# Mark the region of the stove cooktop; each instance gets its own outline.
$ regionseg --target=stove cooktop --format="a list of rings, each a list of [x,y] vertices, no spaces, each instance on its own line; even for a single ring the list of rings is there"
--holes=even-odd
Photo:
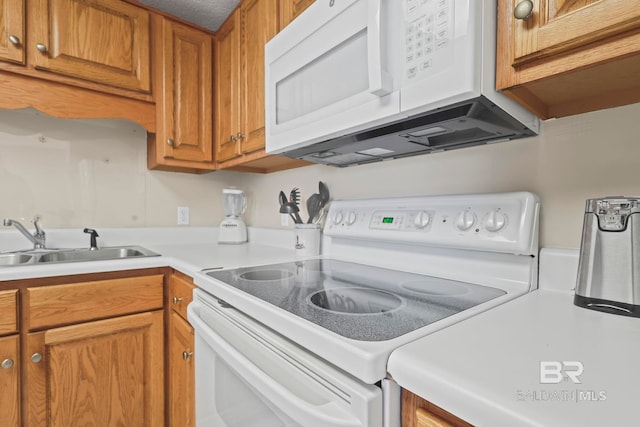
[[[309,260],[208,272],[208,276],[347,338],[362,341],[383,341],[392,339],[505,294],[503,290],[484,286],[333,259],[314,259]]]

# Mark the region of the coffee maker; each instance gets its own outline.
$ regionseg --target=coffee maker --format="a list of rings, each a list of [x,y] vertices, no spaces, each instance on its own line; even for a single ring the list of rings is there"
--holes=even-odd
[[[587,200],[585,210],[577,280],[574,301],[575,305],[605,312],[640,318],[640,198],[619,196]]]
[[[246,198],[243,190],[233,189],[223,189],[223,207],[225,216],[219,227],[218,242],[225,244],[238,244],[247,242],[247,234],[246,225],[240,216],[246,211]]]

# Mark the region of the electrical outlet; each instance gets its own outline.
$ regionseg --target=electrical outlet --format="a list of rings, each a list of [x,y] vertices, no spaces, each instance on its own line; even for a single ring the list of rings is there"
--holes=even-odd
[[[177,224],[180,225],[188,225],[189,223],[189,207],[178,207],[177,210]]]

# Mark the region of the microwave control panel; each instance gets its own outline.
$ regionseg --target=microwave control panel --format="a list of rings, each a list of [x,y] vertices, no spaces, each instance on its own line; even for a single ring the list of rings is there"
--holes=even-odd
[[[403,0],[404,31],[403,46],[403,79],[405,83],[424,78],[447,68],[453,63],[453,50],[455,9],[453,0]]]

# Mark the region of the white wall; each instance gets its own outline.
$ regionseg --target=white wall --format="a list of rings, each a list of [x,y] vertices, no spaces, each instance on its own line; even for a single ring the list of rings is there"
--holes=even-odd
[[[323,166],[312,166],[266,175],[237,173],[221,171],[198,176],[146,170],[146,137],[143,129],[127,121],[113,120],[66,120],[50,118],[32,110],[18,111],[0,111],[0,217],[27,218],[40,213],[45,227],[165,226],[176,225],[176,206],[190,206],[191,224],[204,226],[217,225],[222,218],[221,189],[227,185],[244,189],[250,197],[246,223],[255,226],[280,227],[278,208],[278,192],[300,186],[304,200],[317,189],[317,180],[327,183],[334,199],[349,198],[526,190],[536,192],[542,199],[541,244],[548,247],[578,248],[585,198],[611,195],[640,195],[640,103],[630,106],[545,122],[539,137],[342,169]]]
[[[218,172],[198,176],[188,174],[150,171],[146,170],[146,131],[138,125],[125,120],[73,120],[52,118],[31,109],[16,111],[0,110],[0,218],[11,218],[28,221],[35,215],[40,215],[44,228],[75,227],[95,227],[162,226],[177,225],[177,206],[189,206],[191,225],[212,226],[218,224],[223,214],[219,196],[223,187],[232,184],[236,173]]]
[[[263,176],[241,175],[237,185],[247,190],[251,200],[247,221],[253,225],[266,226],[279,226],[277,194],[280,188],[287,193],[294,185],[301,188],[304,199],[317,190],[317,181],[322,180],[327,183],[334,199],[368,197],[458,193],[515,191],[525,190],[537,193],[541,199],[541,245],[549,247],[579,248],[585,200],[589,198],[611,195],[640,195],[640,104],[544,122],[538,137],[373,164],[340,169],[323,166],[315,166]]]

